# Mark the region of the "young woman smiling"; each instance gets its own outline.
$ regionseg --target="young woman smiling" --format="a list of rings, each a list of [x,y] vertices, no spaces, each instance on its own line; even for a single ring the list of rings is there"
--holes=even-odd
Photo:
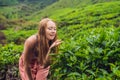
[[[61,44],[61,40],[58,40],[57,37],[57,31],[55,22],[48,18],[45,18],[41,20],[39,24],[39,29],[37,35],[33,35],[31,36],[25,41],[24,48],[22,55],[20,56],[19,63],[19,69],[20,75],[22,80],[46,80],[47,78],[48,72],[49,74],[50,64],[50,55],[49,57],[50,52],[54,53],[58,53],[57,52],[58,47],[57,46]]]

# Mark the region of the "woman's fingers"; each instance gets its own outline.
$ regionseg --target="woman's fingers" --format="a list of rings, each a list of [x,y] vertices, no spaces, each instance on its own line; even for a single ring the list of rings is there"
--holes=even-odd
[[[62,43],[62,41],[60,40],[56,40],[55,42],[55,46],[56,46]]]
[[[56,40],[55,43],[57,45],[63,42],[60,40]]]
[[[50,48],[60,45],[62,42],[61,40],[57,40],[54,42],[53,43]]]

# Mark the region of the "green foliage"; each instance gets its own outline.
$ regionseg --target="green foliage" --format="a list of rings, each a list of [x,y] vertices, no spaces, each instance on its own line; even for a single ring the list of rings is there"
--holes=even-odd
[[[9,43],[13,42],[17,44],[23,44],[25,40],[26,39],[30,36],[38,32],[35,31],[37,30],[27,30],[29,31],[23,30],[18,31],[11,29],[10,30],[6,30],[2,31],[4,32],[7,39],[7,43]]]
[[[4,16],[0,15],[0,30],[5,29],[6,29],[6,18]]]
[[[0,48],[0,62],[1,66],[0,64],[0,69],[3,67],[8,66],[6,65],[14,64],[18,63],[19,57],[23,50],[23,49],[22,45],[19,45],[19,46],[12,43],[9,44],[4,46]]]
[[[0,0],[0,6],[7,6],[5,5],[9,6],[7,5],[13,5],[18,3],[18,0]]]
[[[113,28],[97,28],[88,30],[83,33],[73,37],[71,40],[69,37],[69,41],[67,38],[63,43],[60,48],[60,52],[59,55],[56,55],[55,60],[55,61],[52,66],[51,71],[51,79],[61,80],[79,80],[77,79],[84,80],[90,80],[97,79],[95,80],[103,79],[107,80],[120,79],[120,76],[118,75],[120,71],[120,54],[119,56],[120,50],[120,28],[117,29],[112,27]],[[57,57],[57,61],[56,59]]]
[[[0,15],[4,15],[7,19],[14,19],[23,18],[29,16],[31,16],[31,14],[35,13],[40,10],[53,3],[57,1],[55,0],[0,0],[0,13],[3,13],[1,14]]]
[[[55,15],[57,17],[60,15],[57,16],[58,12],[57,14],[56,11],[67,8],[75,9],[81,9],[79,10],[80,12],[82,7],[83,10],[85,7],[93,5],[99,3],[97,4],[102,3],[106,3],[104,2],[109,3],[109,2],[114,3],[116,1],[116,4],[118,2],[118,4],[120,3],[117,1],[120,1],[118,0],[96,0],[98,1],[92,0],[60,0],[55,3],[39,11],[28,17],[26,18],[33,20],[38,20],[36,21],[41,20],[37,18],[39,17],[42,18],[40,17],[45,17],[46,16],[51,17],[51,15],[53,15],[56,20]],[[68,17],[69,15],[69,10],[68,12],[64,17],[67,15]],[[78,15],[74,15],[74,16],[78,16],[80,18]],[[60,13],[62,14],[62,10]],[[51,14],[52,12],[53,14]],[[84,14],[83,12],[82,14]],[[66,11],[67,13],[67,10]]]
[[[18,45],[11,43],[8,44],[4,46],[0,46],[1,47],[0,50],[0,71],[1,71],[0,75],[0,79],[6,79],[4,80],[9,79],[16,79],[14,78],[19,77],[18,70],[18,64],[19,58],[23,50],[23,45]]]
[[[120,18],[119,15],[120,9],[119,9],[120,7],[119,6],[120,2],[118,1],[116,2],[102,3],[91,6],[87,6],[87,7],[74,10],[66,14],[61,17],[58,18],[60,18],[59,21],[61,25],[59,26],[68,26],[75,25],[79,27],[77,28],[83,27],[85,29],[97,27],[109,27],[113,26],[118,27],[120,26],[119,22]],[[112,6],[114,7],[111,7]]]
[[[21,30],[37,30],[38,28],[38,22],[35,22],[29,21],[24,24],[22,24]]]

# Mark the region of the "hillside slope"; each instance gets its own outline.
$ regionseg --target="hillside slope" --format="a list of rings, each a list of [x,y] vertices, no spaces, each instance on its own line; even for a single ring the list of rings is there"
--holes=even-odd
[[[57,20],[59,24],[59,28],[61,29],[61,33],[63,33],[64,34],[63,38],[70,38],[71,36],[71,38],[81,31],[83,31],[87,30],[91,28],[98,28],[96,27],[101,28],[101,27],[103,28],[114,27],[118,28],[116,27],[120,27],[120,1],[115,1],[117,2],[112,2],[100,3],[93,5],[88,6],[83,8],[77,9],[70,9],[72,10],[67,12],[69,13],[64,14],[59,16],[59,14],[57,15],[56,13],[54,16],[54,14],[49,17],[56,19]],[[65,37],[65,33],[68,33],[69,31],[69,34],[66,34],[66,37]],[[63,11],[63,10],[60,11],[66,12],[66,10]]]
[[[59,14],[63,14],[62,11],[60,12],[59,10],[63,9],[62,10],[68,8],[65,13],[67,13],[67,10],[69,12],[70,11],[69,8],[72,9],[78,9],[83,8],[87,6],[92,5],[99,3],[109,2],[120,1],[120,0],[60,0],[51,5],[46,7],[46,8],[39,11],[29,17],[26,17],[29,19],[35,21],[33,20],[37,20],[38,22],[39,18],[44,17],[48,16],[46,17],[48,17],[52,15],[53,14],[57,14],[55,13],[59,11]]]
[[[10,0],[6,1],[8,0],[1,0],[0,3],[0,29],[5,29],[10,27],[14,27],[13,28],[17,26],[21,26],[25,25],[29,23],[28,21],[23,18],[29,16],[30,16],[38,11],[43,9],[47,6],[48,6],[57,1],[58,0],[20,0],[19,4],[18,1],[19,0],[13,0],[13,2]],[[13,5],[11,4],[15,2],[14,1],[17,1],[17,3]],[[8,3],[11,2],[10,4]],[[4,5],[1,5],[2,4]]]

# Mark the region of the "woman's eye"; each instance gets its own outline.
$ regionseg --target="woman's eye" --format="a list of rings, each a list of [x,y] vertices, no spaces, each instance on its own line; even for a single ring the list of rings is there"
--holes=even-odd
[[[50,30],[52,30],[52,28],[47,28]]]
[[[50,27],[51,28],[47,28],[50,30],[53,30],[51,29],[56,30],[56,28],[54,28]]]

